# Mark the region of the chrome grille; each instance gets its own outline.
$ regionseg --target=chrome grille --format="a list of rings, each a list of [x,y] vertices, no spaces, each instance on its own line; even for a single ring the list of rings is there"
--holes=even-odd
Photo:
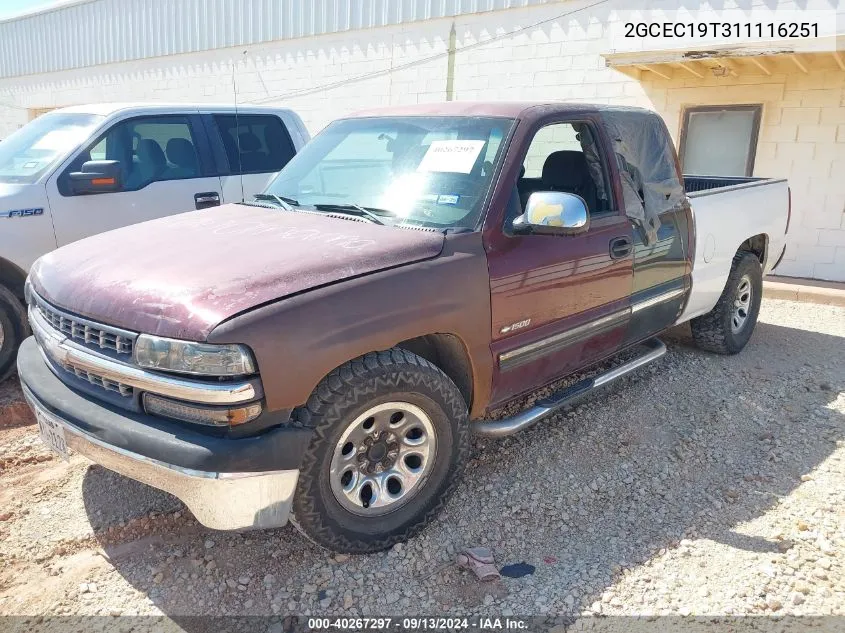
[[[63,368],[67,371],[74,374],[79,378],[87,381],[93,385],[100,387],[106,390],[116,392],[125,397],[130,397],[133,393],[133,388],[128,385],[108,379],[96,374],[69,364],[62,364]]]
[[[132,355],[134,342],[137,335],[133,333],[97,323],[71,315],[60,310],[49,304],[36,294],[32,293],[33,303],[43,318],[55,329],[69,338],[83,343],[88,346],[111,350],[119,354]]]

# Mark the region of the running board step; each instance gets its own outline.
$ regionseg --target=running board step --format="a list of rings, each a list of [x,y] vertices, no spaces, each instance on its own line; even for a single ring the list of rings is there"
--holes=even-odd
[[[667,351],[663,342],[657,339],[652,339],[641,344],[646,348],[645,352],[624,364],[574,384],[546,398],[539,400],[531,407],[510,418],[493,421],[478,421],[473,424],[473,431],[480,435],[490,437],[502,437],[514,434],[530,426],[602,387],[662,357]]]

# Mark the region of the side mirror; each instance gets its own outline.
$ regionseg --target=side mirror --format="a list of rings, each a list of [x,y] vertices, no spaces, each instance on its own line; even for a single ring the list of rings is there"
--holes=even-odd
[[[98,160],[96,161],[88,161],[83,164],[80,172],[72,172],[68,174],[69,182],[72,193],[77,195],[113,192],[121,191],[122,187],[121,178],[121,166],[118,160]]]
[[[512,227],[514,234],[569,235],[574,235],[586,232],[589,228],[589,214],[585,200],[577,195],[564,192],[536,192],[531,194],[527,202],[525,212],[513,221]]]

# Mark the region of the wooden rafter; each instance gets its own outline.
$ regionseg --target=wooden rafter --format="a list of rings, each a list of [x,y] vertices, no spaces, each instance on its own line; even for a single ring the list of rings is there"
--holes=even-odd
[[[796,55],[792,54],[787,56],[803,73],[807,74],[808,70],[802,61],[801,61]]]
[[[678,62],[674,65],[699,78],[704,78],[704,75],[699,72],[694,68],[693,68],[691,64],[682,62]]]
[[[657,70],[652,66],[645,64],[639,64],[635,66],[642,70],[648,71],[654,74],[667,80],[671,80],[670,76],[661,72]]]
[[[748,56],[747,60],[753,64],[763,72],[766,76],[771,76],[771,72],[761,59],[754,57]]]
[[[739,71],[736,65],[733,60],[726,58],[720,58],[716,61],[721,65],[727,68],[730,74],[734,76],[739,76]]]

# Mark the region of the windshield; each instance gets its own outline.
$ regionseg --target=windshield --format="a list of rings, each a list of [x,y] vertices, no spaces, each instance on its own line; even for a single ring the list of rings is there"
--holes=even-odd
[[[58,161],[65,157],[89,137],[94,128],[102,121],[103,117],[97,115],[73,113],[49,113],[39,117],[15,132],[0,143],[0,182],[32,184]]]
[[[496,167],[503,154],[503,143],[513,123],[513,119],[469,117],[380,117],[340,120],[330,125],[297,154],[265,191],[300,206],[329,211],[370,212],[379,216],[384,223],[447,228],[475,228]]]

